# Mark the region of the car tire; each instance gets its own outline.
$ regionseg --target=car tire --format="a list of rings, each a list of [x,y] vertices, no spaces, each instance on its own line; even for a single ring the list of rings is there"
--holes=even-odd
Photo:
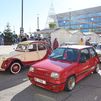
[[[75,87],[76,83],[75,80],[75,76],[70,76],[66,81],[65,90],[70,91],[72,91]]]
[[[10,67],[10,72],[13,74],[18,74],[21,70],[22,66],[21,63],[17,62],[13,62]]]
[[[97,64],[95,69],[94,72],[94,73],[98,73],[98,72],[100,69],[100,64]]]

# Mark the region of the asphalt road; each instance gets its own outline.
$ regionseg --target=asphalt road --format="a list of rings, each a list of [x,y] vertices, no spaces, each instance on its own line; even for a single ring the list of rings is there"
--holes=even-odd
[[[29,69],[24,69],[26,70],[20,71],[22,72],[16,75],[13,75],[7,72],[0,72],[0,101],[101,101],[101,76],[98,74],[92,74],[87,77],[78,83],[73,91],[70,92],[64,91],[58,93],[54,93],[50,91],[43,89],[42,88],[31,85],[31,84],[28,79],[26,75],[26,74],[28,70]]]

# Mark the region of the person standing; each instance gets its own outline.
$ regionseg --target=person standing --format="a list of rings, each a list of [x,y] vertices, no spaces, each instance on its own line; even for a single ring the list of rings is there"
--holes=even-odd
[[[79,42],[80,45],[84,45],[84,41],[82,37],[80,40],[80,44]]]
[[[85,45],[90,45],[90,38],[86,40]]]
[[[59,44],[57,38],[55,38],[53,42],[53,50],[59,47]]]

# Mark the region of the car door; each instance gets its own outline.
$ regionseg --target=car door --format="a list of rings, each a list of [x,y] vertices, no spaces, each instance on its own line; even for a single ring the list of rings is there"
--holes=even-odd
[[[90,56],[90,65],[91,69],[95,69],[94,68],[97,63],[96,56],[97,55],[94,49],[93,48],[89,48]]]
[[[38,55],[40,60],[44,58],[45,57],[47,53],[47,49],[45,45],[46,44],[40,43],[38,43]]]
[[[40,58],[38,54],[38,44],[36,43],[30,43],[32,44],[28,45],[27,51],[25,53],[25,62],[33,62],[39,60]]]
[[[88,49],[82,49],[80,53],[79,65],[78,66],[77,71],[77,75],[79,79],[83,78],[88,72],[89,71],[90,63],[89,64],[90,60],[89,62],[90,58],[90,55]]]

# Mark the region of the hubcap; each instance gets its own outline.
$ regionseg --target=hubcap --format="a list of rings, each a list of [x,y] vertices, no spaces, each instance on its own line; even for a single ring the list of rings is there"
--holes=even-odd
[[[68,83],[68,86],[71,91],[74,87],[75,85],[75,78],[73,77],[71,77]]]
[[[12,63],[11,69],[11,73],[15,74],[19,73],[19,72],[21,69],[21,65],[18,63],[14,63],[13,65]]]
[[[17,72],[19,70],[19,66],[18,65],[14,65],[13,69],[12,67],[13,72]]]

